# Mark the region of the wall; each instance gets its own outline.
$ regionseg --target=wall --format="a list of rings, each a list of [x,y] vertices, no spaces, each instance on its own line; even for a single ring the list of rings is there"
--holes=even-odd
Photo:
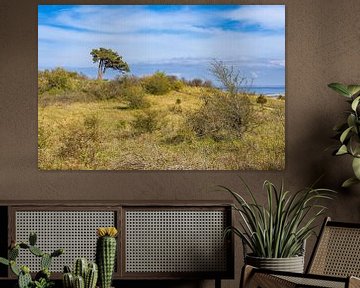
[[[241,175],[257,192],[257,196],[263,201],[265,196],[261,189],[262,182],[267,178],[278,183],[284,178],[287,188],[294,190],[310,184],[321,175],[325,174],[319,185],[339,190],[338,198],[330,204],[329,215],[338,220],[360,222],[360,195],[359,186],[345,191],[339,188],[341,182],[351,174],[350,163],[346,157],[334,158],[325,149],[333,143],[331,139],[333,126],[342,119],[345,106],[344,99],[329,90],[326,85],[333,81],[351,83],[360,83],[360,22],[356,20],[360,14],[360,4],[359,0],[245,1],[234,1],[230,3],[249,4],[286,4],[287,29],[286,46],[287,101],[286,136],[286,171],[268,171],[264,172],[250,171],[230,172],[214,171],[154,172],[99,171],[95,172],[79,171],[59,171],[45,172],[37,170],[37,4],[49,4],[54,1],[21,0],[13,1],[1,0],[0,5],[0,149],[0,200],[50,200],[54,199],[79,200],[101,199],[110,200],[206,200],[231,199],[211,188],[216,184],[222,184],[234,188],[238,187],[240,182],[236,175]],[[197,287],[212,286],[212,282],[198,283],[180,282],[167,287],[189,286],[193,285]],[[239,278],[238,272],[235,281],[225,281],[225,287],[237,287]],[[237,252],[236,270],[241,270],[241,254]],[[90,4],[105,2],[81,0],[79,4]],[[107,0],[106,3],[126,3],[119,0]],[[57,2],[73,4],[71,0],[62,0]],[[141,1],[141,3],[154,3],[155,1]],[[193,3],[189,0],[180,3]],[[311,252],[312,241],[308,248]]]

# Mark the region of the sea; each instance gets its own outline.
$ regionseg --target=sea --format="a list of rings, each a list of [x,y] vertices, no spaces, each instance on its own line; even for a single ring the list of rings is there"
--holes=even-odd
[[[131,67],[131,74],[138,76],[150,75],[157,71],[163,71],[168,75],[172,75],[189,80],[197,78],[204,80],[210,80],[213,84],[221,89],[223,88],[216,80],[210,72],[207,65],[200,65],[188,64],[184,65],[164,64],[133,64]],[[262,85],[256,84],[256,78],[252,85],[246,87],[245,90],[250,93],[261,94],[268,96],[274,96],[285,95],[285,85]],[[62,67],[69,71],[74,71],[82,74],[90,78],[96,78],[97,74],[97,67]],[[119,75],[119,72],[108,69],[103,77],[106,79],[113,79]],[[52,69],[52,68],[39,67],[39,70]]]
[[[285,96],[285,86],[250,86],[248,89],[249,92],[257,94],[262,94],[268,96],[278,96],[280,95]]]

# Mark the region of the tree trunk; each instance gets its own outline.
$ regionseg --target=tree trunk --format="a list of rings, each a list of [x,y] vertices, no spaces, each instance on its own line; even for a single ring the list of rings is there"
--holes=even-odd
[[[102,80],[103,74],[102,69],[103,71],[103,61],[101,60],[99,61],[98,72],[97,79],[100,80]]]

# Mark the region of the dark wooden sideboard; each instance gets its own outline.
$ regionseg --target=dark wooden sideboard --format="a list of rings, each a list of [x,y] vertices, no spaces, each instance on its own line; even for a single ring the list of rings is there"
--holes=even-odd
[[[25,241],[30,231],[36,231],[38,235],[38,245],[45,250],[64,248],[66,253],[55,260],[51,267],[53,279],[60,279],[63,265],[71,265],[75,258],[82,256],[94,260],[96,237],[96,227],[103,226],[115,226],[119,230],[116,269],[114,275],[114,283],[130,281],[163,280],[161,281],[215,279],[216,286],[220,287],[222,279],[234,279],[234,241],[233,236],[223,238],[223,232],[226,227],[232,225],[233,215],[231,204],[219,201],[163,202],[149,202],[129,201],[125,202],[75,201],[68,202],[64,201],[50,202],[40,201],[13,201],[11,202],[0,202],[0,256],[6,256],[8,247],[12,240]],[[4,288],[15,280],[14,275],[6,266],[0,264],[0,286]],[[19,262],[29,265],[32,270],[36,272],[38,260],[24,253],[19,256]],[[57,286],[61,286],[57,280]]]

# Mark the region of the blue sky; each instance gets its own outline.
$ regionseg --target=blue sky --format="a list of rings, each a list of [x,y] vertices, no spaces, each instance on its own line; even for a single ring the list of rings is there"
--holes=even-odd
[[[164,67],[171,66],[173,74],[184,77],[183,72],[186,65],[204,67],[208,65],[212,59],[223,60],[226,64],[235,66],[245,75],[254,79],[254,83],[258,85],[283,85],[285,80],[285,5],[279,5],[38,5],[38,65],[40,69],[57,67],[57,66],[77,69],[97,66],[93,64],[89,53],[94,48],[104,47],[116,50],[130,66],[139,67],[143,64]],[[207,75],[199,75],[199,78],[207,78]],[[201,69],[200,73],[204,74],[206,69]],[[179,71],[175,71],[178,64]]]

